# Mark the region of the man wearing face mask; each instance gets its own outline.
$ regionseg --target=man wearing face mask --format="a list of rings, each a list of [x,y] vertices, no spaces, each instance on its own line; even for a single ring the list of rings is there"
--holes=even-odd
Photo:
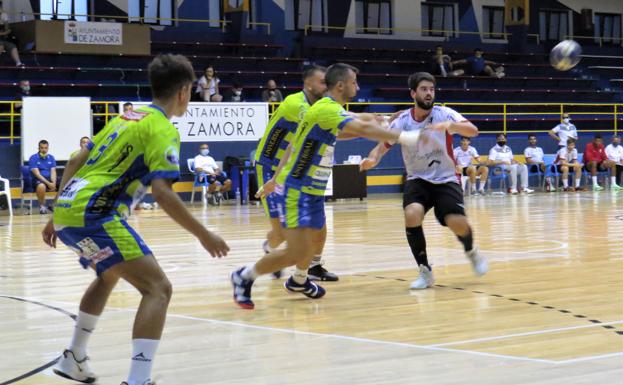
[[[238,81],[234,81],[231,89],[226,92],[223,99],[226,102],[244,102],[245,98],[243,92],[243,88],[242,84]]]
[[[517,194],[519,190],[517,188],[517,182],[518,174],[521,178],[521,191],[529,194],[534,192],[534,190],[528,188],[528,171],[527,166],[514,160],[512,151],[510,147],[506,145],[507,139],[505,134],[499,134],[496,139],[497,145],[492,148],[489,153],[489,158],[488,162],[491,167],[500,167],[502,170],[510,172],[511,185],[510,194]]]
[[[209,184],[208,189],[208,195],[207,199],[209,203],[215,205],[219,203],[222,198],[222,193],[228,192],[231,188],[231,180],[226,177],[218,166],[213,157],[209,156],[210,153],[208,144],[203,143],[200,147],[200,154],[195,157],[194,160],[195,173],[199,174],[199,180],[202,181],[207,178]]]
[[[267,82],[267,89],[265,89],[262,93],[262,98],[261,98],[263,102],[279,102],[283,101],[283,97],[281,92],[277,88],[276,82],[272,79]]]
[[[577,140],[578,138],[577,130],[575,125],[571,124],[571,120],[569,114],[565,113],[562,118],[562,123],[553,128],[549,133],[550,137],[557,141],[559,148],[566,147],[568,138]]]
[[[615,176],[614,184],[621,186],[621,176],[623,172],[623,146],[620,145],[620,137],[616,135],[612,139],[612,143],[607,146],[605,150],[607,155],[608,159],[614,162]]]

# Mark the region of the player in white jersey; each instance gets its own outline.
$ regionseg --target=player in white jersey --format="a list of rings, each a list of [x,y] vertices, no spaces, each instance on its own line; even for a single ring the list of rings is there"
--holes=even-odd
[[[623,172],[623,146],[620,145],[620,137],[615,135],[612,139],[612,143],[608,145],[605,149],[606,155],[614,164],[616,176],[614,178],[613,183],[614,185],[616,181],[616,185],[621,186],[621,175]]]
[[[455,148],[453,152],[457,165],[456,168],[457,173],[469,177],[470,185],[470,191],[472,195],[478,195],[478,193],[485,196],[485,188],[489,170],[487,166],[480,163],[479,155],[476,149],[470,145],[471,140],[467,137],[461,137],[460,146]],[[478,175],[480,178],[480,185],[477,193],[476,191],[476,179]]]
[[[528,138],[529,140],[529,146],[524,149],[524,154],[529,171],[530,172],[537,172],[540,170],[541,173],[545,173],[546,170],[546,166],[544,162],[544,152],[542,148],[537,146],[537,138],[535,134],[530,134]]]
[[[428,73],[419,72],[410,76],[408,81],[411,96],[415,103],[414,107],[401,113],[391,124],[391,129],[403,132],[419,132],[419,141],[414,144],[402,144],[403,158],[407,173],[407,181],[404,188],[403,205],[405,216],[406,236],[413,255],[419,267],[420,275],[411,285],[410,289],[424,289],[434,285],[434,278],[427,256],[425,239],[422,227],[422,222],[427,211],[434,208],[436,218],[442,226],[448,226],[463,245],[466,255],[471,262],[475,272],[479,276],[485,274],[488,269],[487,263],[473,244],[473,231],[465,215],[463,197],[452,149],[452,134],[470,137],[475,137],[479,129],[457,112],[447,107],[434,106],[435,92],[435,78]],[[394,143],[379,143],[361,163],[360,168],[366,170],[373,168],[390,149]]]
[[[567,140],[567,146],[558,150],[556,159],[554,163],[558,173],[562,173],[562,179],[564,191],[576,191],[576,189],[580,189],[580,185],[582,173],[582,165],[578,160],[578,153],[576,147],[576,141],[571,138]],[[571,187],[568,186],[568,177],[570,169],[573,169],[575,184]]]
[[[570,123],[571,119],[568,113],[564,113],[562,119],[562,123],[559,124],[551,130],[550,130],[549,134],[554,140],[558,141],[559,148],[566,147],[567,139],[571,138],[577,140],[578,138],[577,130],[576,126]]]

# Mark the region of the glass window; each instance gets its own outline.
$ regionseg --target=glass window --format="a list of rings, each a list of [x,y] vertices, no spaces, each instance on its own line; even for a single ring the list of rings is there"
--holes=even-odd
[[[568,12],[564,11],[552,11],[547,10],[539,12],[540,31],[539,32],[541,40],[550,40],[557,41],[564,40],[569,35],[568,24]]]
[[[455,8],[454,4],[428,3],[422,3],[422,36],[454,36],[456,31],[454,12]]]
[[[484,6],[483,9],[482,27],[483,31],[483,37],[489,39],[504,39],[504,32],[505,28],[504,23],[504,7],[494,7]]]
[[[75,16],[78,15],[88,15],[88,0],[40,0],[39,4],[42,15],[40,17],[41,20],[61,20],[70,19],[80,21],[88,21],[88,16]]]
[[[356,0],[355,4],[356,18],[356,25],[357,33],[382,34],[391,34],[393,25],[391,9],[391,0]]]
[[[286,0],[285,5],[285,26],[287,30],[304,30],[306,27],[312,25],[311,30],[316,31],[327,31],[328,9],[328,0]]]

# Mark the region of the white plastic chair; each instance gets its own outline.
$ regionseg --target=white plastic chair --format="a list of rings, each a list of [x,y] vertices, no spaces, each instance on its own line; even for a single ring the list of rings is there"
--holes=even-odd
[[[0,196],[6,196],[7,198],[7,203],[10,217],[11,216],[13,216],[12,203],[10,188],[9,181],[8,179],[0,177],[0,182],[2,182],[3,186],[1,190],[0,191]]]

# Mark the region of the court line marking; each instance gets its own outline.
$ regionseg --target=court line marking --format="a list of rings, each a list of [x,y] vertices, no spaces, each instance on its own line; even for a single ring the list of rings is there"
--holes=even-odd
[[[479,338],[475,339],[457,341],[445,343],[429,345],[427,346],[441,347],[445,346],[460,345],[481,342],[492,341],[511,338],[543,334],[553,333],[571,330],[590,328],[601,327],[607,325],[623,324],[623,320],[613,321],[593,324],[547,329],[528,332],[518,333],[496,336]]]
[[[606,354],[590,356],[581,357],[577,358],[558,361],[558,363],[563,364],[568,364],[589,361],[599,359],[616,357],[621,356],[623,356],[623,352],[613,352],[615,353],[610,353]]]

